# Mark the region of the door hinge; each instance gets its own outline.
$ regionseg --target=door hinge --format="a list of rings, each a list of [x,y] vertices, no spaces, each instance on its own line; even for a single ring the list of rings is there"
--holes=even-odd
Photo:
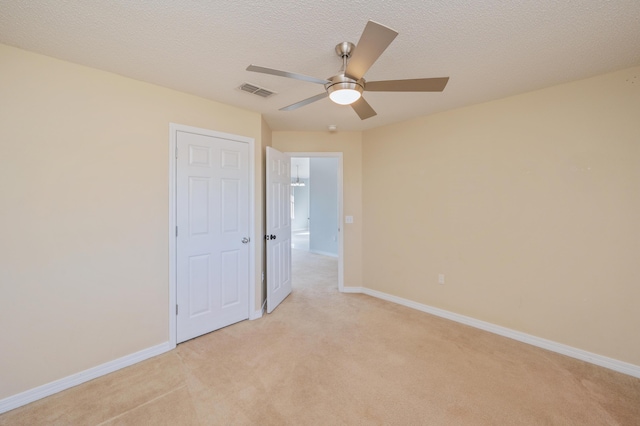
[[[176,315],[178,315],[178,304],[176,304]]]
[[[176,226],[176,237],[178,237],[178,226]]]
[[[177,160],[178,156],[178,149],[176,146],[175,151],[175,157]]]

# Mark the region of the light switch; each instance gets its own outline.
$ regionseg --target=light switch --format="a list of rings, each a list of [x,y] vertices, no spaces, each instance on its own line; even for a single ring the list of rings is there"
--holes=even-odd
[[[349,224],[353,223],[353,216],[346,216],[345,219],[345,223]]]

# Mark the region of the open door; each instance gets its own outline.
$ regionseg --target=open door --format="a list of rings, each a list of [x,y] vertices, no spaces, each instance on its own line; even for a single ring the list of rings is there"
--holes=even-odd
[[[291,239],[290,186],[291,182],[290,173],[290,157],[268,146],[266,152],[266,219],[267,223],[265,236],[267,260],[267,312],[271,313],[292,291],[291,273]]]

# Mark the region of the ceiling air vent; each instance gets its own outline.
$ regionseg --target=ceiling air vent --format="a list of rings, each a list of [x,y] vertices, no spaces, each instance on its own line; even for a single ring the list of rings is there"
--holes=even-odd
[[[241,90],[261,97],[266,98],[274,94],[275,92],[269,90],[249,83],[244,83],[238,88]]]

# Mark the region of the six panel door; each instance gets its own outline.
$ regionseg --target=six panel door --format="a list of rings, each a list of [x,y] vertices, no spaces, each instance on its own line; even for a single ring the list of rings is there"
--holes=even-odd
[[[177,204],[176,215],[178,227],[177,246],[177,342],[179,343],[248,318],[249,314],[249,202],[249,149],[247,143],[183,131],[177,131]]]

